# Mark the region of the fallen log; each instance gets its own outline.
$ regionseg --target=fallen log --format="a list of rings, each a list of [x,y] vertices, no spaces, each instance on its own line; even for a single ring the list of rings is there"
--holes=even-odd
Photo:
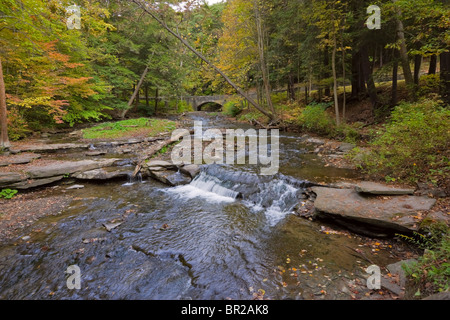
[[[183,138],[184,137],[186,132],[180,132],[170,138],[160,142],[150,148],[149,152],[145,153],[146,154],[138,159],[137,164],[133,173],[133,177],[134,177],[140,172],[142,168],[142,164],[147,160],[151,158],[165,147],[179,142],[181,138]],[[188,132],[193,135],[194,131],[192,130]]]

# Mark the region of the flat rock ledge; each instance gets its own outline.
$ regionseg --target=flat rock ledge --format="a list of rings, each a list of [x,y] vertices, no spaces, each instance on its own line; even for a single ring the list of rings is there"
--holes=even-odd
[[[104,159],[102,160],[63,161],[58,161],[42,166],[30,166],[22,172],[6,172],[0,173],[0,188],[27,189],[50,184],[68,177],[81,178],[82,175],[98,169],[114,166],[115,163],[121,159]]]
[[[378,195],[413,195],[415,190],[416,189],[410,188],[401,188],[388,186],[378,183],[365,181],[357,184],[355,188],[357,192]]]
[[[145,175],[147,175],[167,185],[172,186],[176,186],[189,184],[200,172],[200,167],[196,165],[192,164],[184,165],[176,165],[169,161],[157,160],[153,160],[146,162],[142,165],[141,172]]]
[[[359,192],[357,187],[349,189],[339,189],[324,187],[312,187],[311,189],[317,196],[314,202],[315,212],[316,218],[325,220],[329,220],[354,232],[372,237],[387,237],[392,236],[396,233],[405,234],[409,234],[419,229],[419,221],[415,218],[420,211],[426,211],[432,208],[437,200],[424,196],[398,195],[389,195],[369,194],[365,192]]]

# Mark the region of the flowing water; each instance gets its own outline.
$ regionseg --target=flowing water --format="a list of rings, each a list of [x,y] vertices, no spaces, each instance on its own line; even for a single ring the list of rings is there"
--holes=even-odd
[[[265,298],[280,299],[350,298],[341,293],[342,283],[355,278],[368,263],[349,249],[364,246],[364,239],[346,234],[327,234],[320,231],[323,224],[300,218],[293,214],[294,207],[302,202],[302,194],[311,182],[333,180],[339,177],[357,177],[351,170],[325,168],[319,159],[308,153],[300,135],[283,134],[281,138],[280,173],[273,177],[260,176],[256,167],[240,165],[213,165],[203,167],[200,175],[188,185],[171,188],[152,180],[133,180],[100,184],[86,184],[84,189],[70,191],[74,199],[61,215],[41,219],[19,237],[0,248],[0,299],[251,299],[255,293],[264,293]],[[66,268],[75,264],[81,269],[81,290],[68,290]],[[204,129],[215,127],[237,128],[243,126],[216,120],[200,115],[192,115],[190,120],[204,120]],[[381,265],[394,260],[388,252],[379,252],[371,258]],[[118,226],[108,232],[103,225],[112,222],[121,222]],[[57,187],[54,192],[58,193],[64,187]]]

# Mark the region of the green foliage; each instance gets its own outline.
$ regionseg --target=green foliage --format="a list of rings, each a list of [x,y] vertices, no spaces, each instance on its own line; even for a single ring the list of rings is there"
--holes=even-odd
[[[26,120],[17,108],[11,108],[8,113],[8,134],[9,138],[13,141],[16,141],[25,138],[28,134],[32,132],[29,128],[28,124]]]
[[[330,134],[335,126],[334,120],[325,110],[331,105],[328,103],[312,103],[305,108],[302,112],[299,118],[299,123],[307,130],[321,134]]]
[[[420,96],[427,96],[431,94],[435,94],[439,93],[440,83],[440,78],[439,74],[431,74],[429,75],[425,75],[421,76],[420,80],[420,84],[418,92],[419,97]]]
[[[399,179],[409,179],[415,181],[422,177],[436,183],[449,177],[450,172],[449,152],[450,142],[450,131],[448,130],[450,122],[450,110],[441,106],[438,100],[423,100],[416,103],[403,103],[394,109],[390,120],[370,144],[372,152],[363,157],[360,164],[367,172],[387,175]]]
[[[253,122],[256,120],[259,121],[264,117],[261,113],[257,112],[246,112],[239,117],[239,121],[243,121],[252,123]]]
[[[176,129],[176,123],[172,121],[161,119],[156,119],[141,118],[137,119],[132,119],[115,122],[107,122],[91,128],[83,130],[83,138],[88,139],[97,139],[102,138],[107,139],[129,137],[138,135],[151,136],[155,136],[160,133],[170,132]]]
[[[333,136],[342,140],[345,142],[355,144],[360,141],[361,137],[361,135],[358,129],[358,124],[349,124],[343,123],[333,129],[335,130],[334,131]]]
[[[418,291],[419,295],[424,292],[431,294],[437,292],[445,291],[449,290],[450,282],[450,261],[448,260],[450,256],[450,236],[449,227],[443,223],[427,227],[429,231],[427,235],[416,233],[414,238],[402,236],[402,238],[406,238],[409,242],[416,244],[421,248],[425,249],[424,255],[419,258],[417,263],[403,265],[406,274],[420,286]]]
[[[185,101],[179,101],[178,104],[178,113],[181,113],[194,111],[191,105]]]
[[[229,101],[225,103],[223,107],[223,114],[227,115],[228,116],[235,117],[241,113],[243,109],[242,102],[240,101]]]
[[[10,189],[2,189],[0,193],[0,198],[10,199],[14,197],[18,192],[18,190]]]

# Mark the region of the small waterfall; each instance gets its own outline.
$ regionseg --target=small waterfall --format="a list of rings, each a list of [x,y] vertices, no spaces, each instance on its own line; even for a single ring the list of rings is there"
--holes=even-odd
[[[204,172],[202,172],[189,184],[193,187],[225,197],[235,199],[239,196],[239,192],[229,189],[221,185],[221,181],[216,177],[208,175]]]
[[[122,185],[125,186],[131,186],[135,184],[136,183],[144,183],[142,175],[140,172],[135,176],[134,177],[132,172],[128,173],[128,182]]]
[[[299,194],[308,184],[308,182],[291,179],[287,179],[282,175],[268,178],[252,173],[240,171],[234,171],[229,168],[213,166],[208,166],[188,185],[176,187],[167,191],[173,193],[189,198],[201,197],[206,199],[211,202],[233,202],[240,198],[243,204],[255,212],[264,212],[269,225],[274,226],[287,215],[291,213],[294,207],[298,204]]]

